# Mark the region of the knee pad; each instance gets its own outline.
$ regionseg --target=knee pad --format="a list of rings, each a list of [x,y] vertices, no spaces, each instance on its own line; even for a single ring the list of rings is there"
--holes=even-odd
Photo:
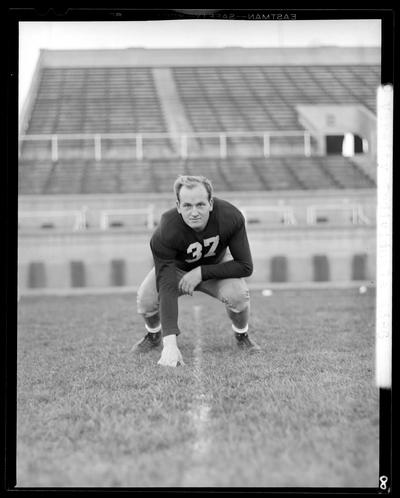
[[[250,295],[247,286],[241,283],[230,286],[221,298],[225,305],[228,310],[239,313],[250,306]]]
[[[145,289],[139,288],[137,292],[137,296],[136,300],[137,304],[137,312],[142,315],[146,317],[150,317],[158,313],[159,309],[158,299],[158,295],[154,295],[151,293],[145,292]]]

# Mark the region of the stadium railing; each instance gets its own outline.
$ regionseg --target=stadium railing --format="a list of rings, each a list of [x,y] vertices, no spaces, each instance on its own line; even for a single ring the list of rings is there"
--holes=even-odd
[[[61,141],[91,141],[93,145],[93,156],[96,161],[102,161],[102,139],[135,141],[135,158],[139,160],[144,159],[144,140],[149,141],[163,139],[167,139],[180,144],[176,151],[177,156],[184,158],[189,157],[190,140],[210,138],[218,140],[218,156],[222,158],[226,158],[228,154],[229,142],[229,138],[259,138],[262,142],[262,155],[268,158],[271,154],[271,143],[274,138],[281,138],[298,137],[301,139],[303,152],[306,157],[311,156],[311,136],[310,132],[302,130],[290,130],[280,131],[277,130],[273,131],[234,131],[212,132],[195,132],[178,134],[164,133],[107,133],[85,134],[48,134],[37,135],[33,134],[23,135],[19,136],[19,157],[22,157],[22,147],[24,143],[31,142],[44,142],[50,145],[51,160],[54,162],[58,161],[60,155],[59,150]]]
[[[131,209],[92,209],[89,214],[88,206],[84,206],[79,210],[43,211],[29,212],[21,210],[18,214],[19,229],[36,229],[58,228],[76,231],[84,231],[90,229],[99,229],[103,231],[120,227],[124,229],[137,228],[150,230],[154,229],[158,222],[158,214],[154,204],[150,204],[146,207]],[[365,213],[361,204],[341,204],[315,204],[302,207],[297,207],[290,205],[258,206],[239,206],[248,225],[260,224],[274,226],[299,226],[316,225],[323,223],[342,225],[372,225],[373,221]],[[56,227],[54,219],[60,220]],[[88,217],[90,214],[90,225],[87,223]]]
[[[146,220],[146,228],[151,229],[155,228],[155,209],[153,203],[146,208],[138,209],[123,209],[101,210],[100,213],[100,227],[102,230],[106,230],[110,228],[110,219],[115,216],[119,217],[118,218],[118,224],[121,224],[120,220],[125,217],[140,216],[144,215]]]
[[[266,220],[260,220],[259,218],[255,218],[255,219],[251,217],[252,213],[273,214],[273,222],[285,225],[296,225],[297,221],[295,217],[293,207],[287,206],[245,206],[240,208],[241,211],[247,223],[259,223]]]
[[[40,224],[40,228],[55,228],[52,220],[63,218],[69,220],[63,223],[63,227],[68,226],[74,231],[87,230],[87,207],[83,206],[81,210],[71,210],[49,211],[36,211],[34,212],[18,211],[18,222],[19,228],[26,228],[20,225],[24,225],[24,220],[31,220],[27,227],[36,229],[39,222]],[[33,225],[31,224],[33,219]]]
[[[311,205],[307,206],[306,219],[308,225],[313,225],[317,223],[321,217],[327,213],[339,213],[343,214],[343,221],[347,221],[344,217],[348,214],[352,224],[355,225],[367,225],[371,224],[371,220],[364,213],[361,205],[355,204],[344,205],[342,204],[324,204],[322,205]],[[323,220],[326,218],[322,218]]]

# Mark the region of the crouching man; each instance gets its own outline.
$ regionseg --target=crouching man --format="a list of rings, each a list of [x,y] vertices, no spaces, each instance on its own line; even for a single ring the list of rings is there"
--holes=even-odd
[[[203,176],[179,176],[173,185],[176,198],[176,207],[165,212],[150,241],[150,245],[155,265],[143,281],[137,293],[137,301],[138,313],[143,315],[147,334],[131,349],[135,352],[145,352],[162,344],[163,348],[158,364],[173,367],[184,363],[177,342],[177,337],[180,333],[178,326],[178,297],[185,294],[192,295],[195,290],[203,292],[221,301],[225,305],[238,347],[252,353],[260,351],[260,347],[248,335],[250,304],[249,292],[244,279],[252,274],[253,267],[244,218],[241,212],[229,202],[213,196],[213,188],[211,182]]]

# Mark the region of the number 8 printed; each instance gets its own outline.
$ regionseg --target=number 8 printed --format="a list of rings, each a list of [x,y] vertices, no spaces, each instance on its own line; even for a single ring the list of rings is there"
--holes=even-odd
[[[384,490],[388,489],[387,488],[388,477],[384,475],[382,477],[381,475],[379,479],[380,481],[380,489]]]

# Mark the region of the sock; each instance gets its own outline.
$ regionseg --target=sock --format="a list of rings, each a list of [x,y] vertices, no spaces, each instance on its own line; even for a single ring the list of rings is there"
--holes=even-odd
[[[248,323],[244,328],[240,329],[238,328],[233,324],[232,324],[232,328],[235,333],[246,333],[248,330]]]
[[[248,304],[242,311],[238,312],[231,309],[227,308],[227,312],[232,324],[233,329],[235,332],[242,333],[247,332],[247,329],[249,321],[250,308]]]
[[[160,323],[157,327],[153,328],[149,327],[145,322],[145,327],[148,332],[153,333],[157,333],[161,331],[161,325]]]

